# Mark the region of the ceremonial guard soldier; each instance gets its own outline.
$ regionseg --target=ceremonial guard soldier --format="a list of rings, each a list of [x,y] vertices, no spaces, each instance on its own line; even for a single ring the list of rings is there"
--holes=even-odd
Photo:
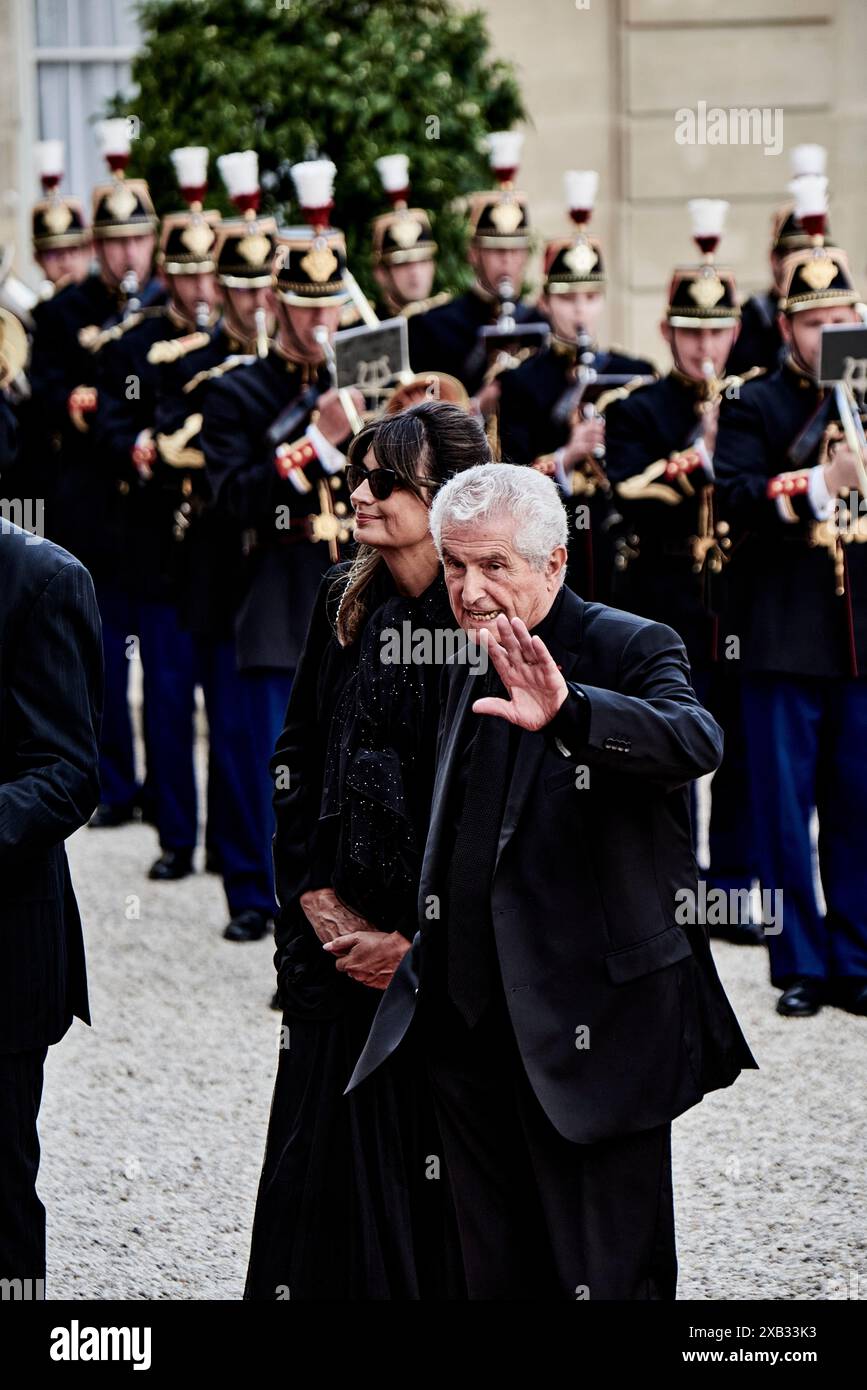
[[[729,548],[725,521],[718,521],[714,491],[714,455],[720,397],[738,384],[724,380],[725,365],[738,331],[739,313],[734,275],[712,263],[727,205],[717,200],[692,200],[693,234],[706,258],[702,265],[676,268],[671,282],[667,311],[661,330],[675,363],[669,375],[610,403],[606,414],[607,469],[635,545],[614,585],[616,605],[674,628],[686,644],[694,688],[726,732],[726,756],[712,786],[708,883],[726,892],[743,889],[747,895],[756,876],[748,817],[749,801],[738,716],[737,662],[727,660],[722,568]],[[762,941],[745,907],[745,921],[707,923],[710,932],[747,944]]]
[[[59,424],[64,422],[65,404],[72,381],[62,380],[65,365],[49,346],[53,328],[63,316],[56,306],[47,309],[57,295],[65,294],[88,277],[93,253],[91,232],[86,223],[82,204],[78,199],[60,196],[60,186],[64,170],[64,149],[62,140],[38,142],[35,153],[44,196],[32,209],[32,241],[34,258],[44,277],[38,302],[30,310],[29,323],[34,339],[34,353],[30,371],[30,396],[19,404],[19,412],[22,428],[22,450],[27,478],[24,487],[28,497],[45,499],[52,480],[52,460],[57,450]],[[44,399],[53,374],[55,389],[54,405]]]
[[[192,154],[203,167],[192,176],[185,168],[179,177],[191,209],[164,217],[157,262],[169,293],[168,303],[140,311],[100,335],[97,386],[98,402],[90,432],[103,469],[126,499],[123,585],[128,596],[143,669],[143,717],[148,770],[162,855],[150,869],[152,878],[175,878],[191,871],[197,822],[191,736],[178,736],[178,707],[184,696],[188,641],[178,628],[171,561],[171,515],[161,488],[152,481],[157,452],[153,432],[162,365],[209,343],[216,302],[214,249],[219,213],[202,210],[207,152],[196,148]],[[192,155],[190,150],[173,152],[176,164]]]
[[[18,465],[13,478],[6,470],[3,486],[4,495],[10,496],[12,491],[26,509],[25,517],[41,516],[44,526],[44,505],[52,480],[55,446],[54,433],[61,408],[56,409],[54,421],[47,417],[41,395],[42,344],[46,341],[43,325],[47,304],[82,281],[89,273],[92,254],[92,240],[80,200],[60,195],[64,167],[64,149],[62,140],[42,141],[35,146],[35,161],[44,196],[32,208],[32,254],[44,277],[37,299],[14,279],[6,253],[0,265],[0,302],[4,311],[13,311],[33,338],[40,334],[40,346],[33,371],[12,388],[19,440]],[[48,328],[57,311],[52,309],[48,315]]]
[[[777,211],[773,219],[770,258],[772,285],[764,294],[751,296],[742,306],[741,329],[727,366],[728,372],[741,373],[760,366],[771,373],[779,365],[784,354],[783,340],[778,325],[779,302],[782,291],[782,277],[785,258],[794,251],[809,247],[811,242],[795,216],[794,203],[790,202]],[[793,187],[798,178],[806,176],[824,176],[827,156],[824,147],[810,144],[797,146],[791,152]]]
[[[409,187],[409,163],[407,155],[395,154],[377,159],[376,164],[384,189],[392,204],[392,211],[375,217],[372,227],[373,272],[380,289],[381,301],[376,310],[381,320],[403,315],[408,318],[449,303],[451,297],[448,292],[432,294],[436,268],[437,243],[434,239],[429,215],[424,209],[408,207]]]
[[[519,298],[529,253],[530,229],[526,196],[511,186],[518,165],[521,136],[514,132],[499,132],[491,136],[491,168],[500,181],[500,189],[469,195],[469,218],[471,237],[468,259],[476,278],[470,289],[447,304],[413,316],[409,322],[409,353],[414,372],[442,371],[460,380],[484,416],[492,414],[499,396],[499,381],[489,378],[494,357],[492,346],[524,341],[527,348],[539,346],[542,339],[541,313]],[[536,325],[534,334],[522,335],[520,325]],[[509,340],[507,326],[517,330]]]
[[[46,534],[83,561],[93,576],[101,614],[106,673],[105,705],[101,735],[101,804],[90,823],[97,826],[118,824],[129,819],[142,796],[135,770],[133,736],[126,695],[129,670],[128,639],[137,630],[126,583],[126,533],[129,485],[106,474],[90,431],[97,408],[101,350],[109,340],[100,334],[164,299],[164,288],[152,271],[157,221],[146,181],[123,176],[130,154],[129,128],[126,120],[103,121],[100,131],[104,154],[112,174],[111,180],[94,188],[92,226],[99,271],[46,302],[41,312],[31,359],[31,389],[51,444],[51,467],[45,496]]]
[[[244,713],[258,745],[252,764],[260,778],[257,832],[264,852],[268,852],[273,831],[272,784],[268,771],[321,577],[351,538],[349,500],[343,475],[346,460],[341,448],[360,424],[361,392],[336,390],[329,371],[330,344],[348,296],[343,275],[347,259],[342,232],[327,226],[334,166],[325,161],[310,161],[292,168],[302,208],[310,225],[277,239],[269,304],[276,318],[276,335],[266,358],[230,371],[206,385],[202,406],[202,440],[208,478],[216,503],[243,531],[245,557],[241,592],[235,616],[236,655],[244,698]],[[258,940],[268,928],[273,909],[273,888],[267,911],[247,911],[231,921],[225,933],[230,940]]]
[[[724,403],[715,458],[721,507],[744,539],[735,562],[743,568],[737,617],[744,671],[744,708],[755,808],[753,823],[763,884],[782,894],[781,930],[768,936],[772,983],[782,991],[776,1007],[784,1015],[812,1015],[827,1001],[867,1014],[867,861],[863,842],[867,813],[867,527],[863,516],[867,491],[862,442],[856,452],[841,434],[841,418],[857,441],[845,394],[824,390],[817,381],[822,330],[832,325],[857,323],[856,296],[844,251],[823,244],[824,178],[797,191],[799,220],[817,244],[791,255],[785,263],[780,328],[787,352],[783,365]],[[818,813],[818,851],[825,910],[816,902],[811,822]]]
[[[651,363],[613,348],[601,349],[596,339],[605,304],[606,274],[600,242],[586,234],[586,224],[594,204],[598,178],[594,171],[577,171],[566,175],[567,201],[579,228],[576,237],[547,242],[544,254],[545,282],[538,306],[551,325],[551,339],[546,347],[500,377],[499,432],[503,461],[530,465],[555,477],[568,498],[571,525],[568,583],[587,600],[608,601],[615,554],[614,545],[622,522],[605,470],[604,406],[611,390],[631,380],[646,381],[656,375]]]
[[[153,473],[162,493],[172,541],[168,547],[180,625],[194,636],[205,638],[228,633],[227,615],[233,615],[237,561],[241,557],[236,526],[226,527],[226,516],[211,508],[201,440],[201,404],[209,382],[269,354],[268,295],[276,233],[275,218],[258,216],[258,160],[255,150],[220,157],[218,164],[225,169],[230,198],[252,215],[218,224],[213,252],[222,317],[207,333],[190,335],[158,348],[159,364],[153,428]],[[257,208],[250,208],[253,193]]]
[[[81,282],[47,302],[40,314],[31,357],[30,378],[34,398],[39,400],[43,418],[54,434],[55,452],[64,451],[63,467],[56,470],[60,489],[49,512],[50,537],[74,552],[92,569],[90,554],[78,554],[82,543],[82,527],[89,538],[88,507],[76,505],[82,493],[77,472],[82,451],[77,447],[88,428],[88,415],[97,407],[93,387],[94,358],[91,350],[103,328],[117,323],[126,314],[163,300],[165,291],[152,270],[157,220],[146,181],[123,177],[131,153],[127,121],[114,119],[100,124],[103,151],[113,175],[110,181],[93,189],[92,235],[98,268]],[[73,454],[76,477],[69,475]]]
[[[61,140],[41,141],[36,146],[36,161],[44,196],[34,204],[32,212],[32,239],[34,259],[45,277],[40,297],[45,300],[66,286],[82,282],[89,275],[92,252],[92,238],[79,199],[62,196],[59,191],[64,171],[64,146]]]

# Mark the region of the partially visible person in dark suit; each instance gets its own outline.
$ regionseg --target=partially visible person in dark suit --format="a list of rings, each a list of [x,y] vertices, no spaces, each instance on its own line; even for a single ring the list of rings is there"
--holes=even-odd
[[[420,936],[395,973],[349,1087],[361,1099],[379,1065],[400,1048],[413,1020],[412,1045],[425,1053],[455,1201],[470,1299],[665,1300],[675,1297],[676,1268],[670,1147],[670,1122],[710,1090],[733,1083],[742,1068],[756,1066],[716,974],[704,926],[685,930],[698,887],[690,833],[689,782],[719,764],[721,733],[692,691],[684,646],[672,629],[580,598],[564,585],[567,521],[554,481],[533,469],[505,464],[468,470],[446,485],[432,502],[431,525],[455,616],[467,634],[482,634],[494,664],[484,678],[457,662],[449,670],[427,844],[419,885]]]
[[[461,1262],[450,1198],[441,1152],[421,1058],[409,1049],[362,1094],[348,1098],[343,1093],[382,993],[415,933],[415,907],[433,783],[442,658],[436,658],[436,639],[459,639],[428,526],[429,502],[447,476],[491,457],[482,424],[455,405],[428,401],[361,431],[350,447],[349,479],[360,544],[356,560],[324,576],[273,764],[277,824],[274,857],[280,911],[276,925],[278,985],[288,1037],[281,1050],[253,1231],[245,1298],[309,1300],[462,1298]],[[402,654],[391,648],[396,634],[404,639]]]
[[[87,821],[98,801],[98,730],[101,713],[103,668],[100,624],[92,582],[86,568],[60,548],[4,521],[0,526],[0,932],[0,1279],[43,1281],[45,1276],[45,1211],[35,1189],[40,1154],[37,1125],[47,1047],[62,1039],[75,1016],[90,1022],[81,924],[64,848],[64,840]]]

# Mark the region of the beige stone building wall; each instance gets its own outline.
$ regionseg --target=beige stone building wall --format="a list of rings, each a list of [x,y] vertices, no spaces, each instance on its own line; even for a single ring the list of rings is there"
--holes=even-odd
[[[664,360],[656,328],[672,264],[693,256],[684,203],[689,196],[722,196],[732,203],[722,257],[734,267],[745,294],[766,284],[767,235],[772,211],[785,198],[791,146],[808,139],[828,145],[833,229],[867,292],[867,80],[867,0],[524,0],[488,0],[484,6],[497,52],[516,63],[530,116],[520,183],[531,196],[535,226],[544,237],[564,234],[571,228],[562,204],[562,174],[569,167],[597,167],[601,176],[600,197],[592,228],[604,241],[610,277],[607,337]],[[34,191],[28,153],[36,136],[32,63],[32,0],[0,0],[0,244],[17,243],[16,272],[34,282],[27,246],[27,204]],[[703,101],[710,107],[781,109],[784,147],[779,155],[765,155],[758,145],[678,145],[675,112]],[[476,9],[481,0],[457,0]]]
[[[585,0],[533,0],[490,0],[484,7],[497,51],[516,63],[530,116],[520,183],[531,197],[536,226],[546,237],[561,234],[569,227],[562,205],[562,173],[569,167],[596,167],[601,174],[600,203],[592,225],[605,244],[611,280],[608,332],[612,339],[665,360],[657,328],[670,270],[677,261],[695,259],[684,202],[691,196],[726,197],[731,205],[721,259],[734,267],[744,294],[766,286],[768,229],[773,211],[786,197],[790,147],[808,140],[828,146],[832,224],[836,239],[849,250],[855,272],[867,290],[867,80],[867,1],[859,0]],[[761,145],[678,145],[675,114],[681,108],[697,109],[699,101],[711,108],[768,108],[768,119],[779,108],[782,120],[782,153],[765,155]]]
[[[18,252],[21,201],[22,113],[19,92],[19,78],[22,43],[20,32],[20,12],[14,0],[0,0],[0,71],[4,75],[0,87],[0,247],[15,245]],[[16,254],[16,270],[21,265],[21,256]]]

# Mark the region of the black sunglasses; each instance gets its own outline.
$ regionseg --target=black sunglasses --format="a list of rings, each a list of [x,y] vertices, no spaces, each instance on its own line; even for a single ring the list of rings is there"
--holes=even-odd
[[[407,486],[406,481],[392,469],[380,467],[368,470],[361,464],[349,464],[345,470],[345,474],[349,491],[353,492],[365,482],[369,485],[371,493],[375,500],[385,500],[390,497],[395,488],[399,489]],[[432,479],[419,478],[417,482],[435,488],[440,485]]]

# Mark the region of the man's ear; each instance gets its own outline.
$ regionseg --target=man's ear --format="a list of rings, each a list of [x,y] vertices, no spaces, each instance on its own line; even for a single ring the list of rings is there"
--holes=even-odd
[[[669,347],[673,347],[674,337],[674,332],[670,324],[667,319],[663,319],[660,323],[660,331],[664,340]]]
[[[568,557],[567,549],[565,545],[559,545],[552,550],[548,563],[548,577],[552,580],[559,580],[561,572],[566,565]]]
[[[786,346],[791,346],[793,340],[792,325],[790,320],[786,314],[780,312],[777,316],[777,322],[782,339]]]
[[[388,287],[390,278],[387,272],[382,265],[373,266],[373,277],[384,290]]]

